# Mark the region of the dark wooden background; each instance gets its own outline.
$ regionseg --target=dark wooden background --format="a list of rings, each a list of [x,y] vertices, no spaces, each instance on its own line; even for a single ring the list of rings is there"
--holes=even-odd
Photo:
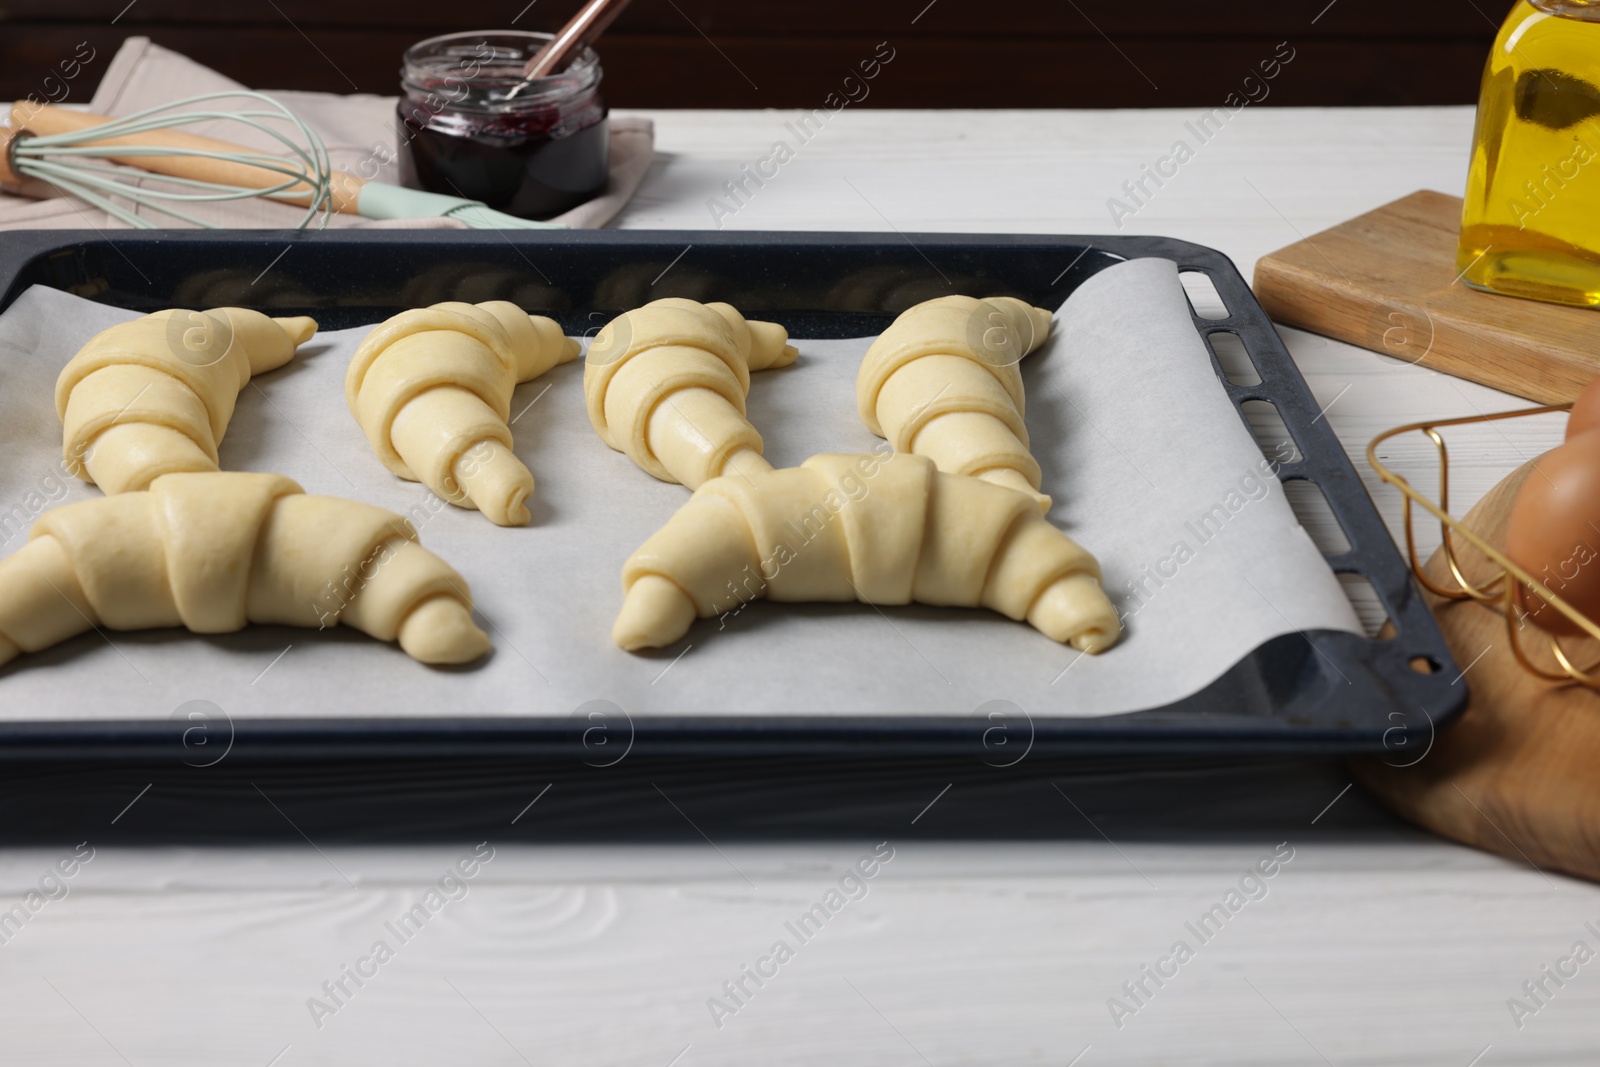
[[[1506,0],[1172,0],[824,0],[637,0],[601,45],[608,102],[619,107],[815,107],[885,40],[897,51],[861,106],[906,107],[1136,107],[1217,105],[1285,40],[1297,55],[1271,84],[1265,105],[1467,104],[1476,100],[1478,77]],[[508,27],[552,30],[579,5],[573,0],[464,0],[416,2],[405,0],[112,0],[76,3],[59,0],[0,0],[0,100],[39,92],[44,79],[85,40],[100,57],[72,83],[72,99],[86,99],[118,44],[129,34],[145,34],[253,87],[394,93],[403,48],[422,37],[460,30]]]

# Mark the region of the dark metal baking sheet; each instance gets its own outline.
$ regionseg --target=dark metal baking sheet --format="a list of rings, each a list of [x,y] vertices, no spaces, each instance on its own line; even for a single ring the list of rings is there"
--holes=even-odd
[[[1467,697],[1442,636],[1365,489],[1269,320],[1229,258],[1209,248],[1165,238],[1091,236],[633,231],[351,231],[317,233],[261,231],[86,233],[78,230],[0,233],[0,311],[36,283],[133,310],[230,304],[313,314],[330,330],[377,322],[403,308],[449,299],[510,299],[560,320],[570,333],[593,332],[619,311],[665,294],[725,300],[808,338],[859,336],[879,331],[908,303],[949,292],[1016,295],[1055,308],[1087,277],[1123,259],[1157,255],[1209,276],[1229,312],[1225,319],[1193,317],[1200,334],[1231,332],[1241,339],[1261,381],[1248,387],[1231,382],[1213,353],[1214,368],[1236,407],[1255,399],[1274,405],[1302,455],[1279,470],[1279,479],[1313,481],[1326,497],[1351,547],[1326,559],[1332,570],[1368,579],[1392,623],[1382,639],[1321,630],[1268,640],[1202,690],[1167,707],[1085,719],[982,707],[970,716],[613,717],[598,733],[590,720],[544,718],[260,719],[209,723],[207,740],[244,759],[440,758],[519,754],[603,763],[621,751],[658,758],[842,756],[972,757],[996,767],[1027,755],[1386,752],[1403,759],[1426,751],[1435,730],[1463,709]],[[97,720],[0,722],[0,758],[192,761],[195,728],[186,722]]]

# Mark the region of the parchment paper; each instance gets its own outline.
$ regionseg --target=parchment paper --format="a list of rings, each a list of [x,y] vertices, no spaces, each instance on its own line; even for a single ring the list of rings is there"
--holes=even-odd
[[[968,714],[993,700],[1010,701],[1034,716],[1088,716],[1158,706],[1196,691],[1270,636],[1317,627],[1361,632],[1343,591],[1292,514],[1271,469],[1215,377],[1171,262],[1149,259],[1120,264],[1092,278],[1061,308],[1054,339],[1025,361],[1029,429],[1055,505],[1050,518],[1101,558],[1108,588],[1128,617],[1121,645],[1099,657],[1082,656],[1023,625],[980,610],[757,603],[725,622],[701,621],[677,647],[636,656],[613,647],[608,632],[621,600],[619,565],[689,497],[684,487],[657,482],[601,443],[583,412],[580,359],[518,389],[514,402],[516,449],[538,479],[531,528],[498,529],[477,513],[452,508],[383,470],[346,407],[341,381],[362,329],[317,336],[289,366],[247,385],[221,451],[224,468],[282,472],[311,492],[362,499],[412,516],[424,543],[468,578],[497,650],[480,667],[430,670],[389,646],[342,627],[319,631],[269,627],[204,638],[177,631],[90,634],[0,668],[0,716],[9,719],[167,718],[188,700],[210,700],[232,716],[569,715],[590,700],[611,701],[630,714]],[[41,509],[99,493],[64,476],[51,388],[60,368],[92,334],[132,314],[36,286],[0,318],[0,555],[15,552]],[[878,442],[859,422],[853,397],[856,368],[871,339],[799,341],[795,366],[754,375],[749,411],[776,466],[793,465],[820,451],[871,451]]]

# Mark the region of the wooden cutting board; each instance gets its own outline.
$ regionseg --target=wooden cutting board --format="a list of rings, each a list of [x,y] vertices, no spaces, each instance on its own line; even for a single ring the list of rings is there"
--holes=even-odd
[[[1365,787],[1399,815],[1441,835],[1523,862],[1600,881],[1600,694],[1577,685],[1553,685],[1525,672],[1511,655],[1503,616],[1475,602],[1428,598],[1471,693],[1469,707],[1456,722],[1438,731],[1425,757],[1401,752],[1352,760],[1352,769]],[[1529,462],[1498,484],[1464,519],[1466,526],[1495,546],[1503,545],[1506,519],[1517,489],[1533,467]],[[1479,583],[1496,572],[1490,561],[1464,542],[1457,554],[1469,579]],[[1453,588],[1441,555],[1436,552],[1426,567],[1434,583]],[[1599,649],[1568,642],[1580,666],[1593,662]],[[1525,646],[1535,650],[1536,662],[1552,663],[1531,626]]]
[[[1266,256],[1256,266],[1254,285],[1257,298],[1274,320],[1458,376],[1543,403],[1569,403],[1600,370],[1600,310],[1566,307],[1476,291],[1460,281],[1455,259],[1462,207],[1460,198],[1422,190]]]

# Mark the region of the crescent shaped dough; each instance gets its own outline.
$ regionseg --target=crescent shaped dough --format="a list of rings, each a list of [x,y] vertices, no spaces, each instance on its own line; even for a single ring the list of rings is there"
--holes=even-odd
[[[928,456],[942,472],[972,476],[1026,493],[1048,512],[1051,498],[1039,492],[1041,471],[1028,446],[1020,361],[1047,338],[1052,318],[1048,312],[1007,296],[980,300],[962,296],[949,296],[920,303],[901,314],[868,349],[857,376],[859,416],[872,432],[889,440],[896,450]]]
[[[253,376],[283,366],[318,329],[315,320],[303,317],[273,319],[252,310],[224,306],[210,311],[167,310],[111,327],[92,338],[64,368],[56,382],[55,403],[64,427],[65,468],[110,494],[146,489],[153,479],[167,473],[218,471],[218,446],[229,424],[238,394]]]
[[[668,645],[682,636],[696,617],[713,617],[759,597],[782,601],[861,601],[874,604],[922,604],[989,608],[1015,620],[1025,620],[1051,638],[1093,654],[1109,648],[1121,633],[1118,615],[1101,588],[1098,561],[1041,516],[1029,497],[986,481],[939,472],[926,456],[824,455],[809,458],[801,467],[709,481],[624,563],[624,604],[612,630],[615,643],[628,650]]]
[[[762,473],[773,469],[762,457],[762,439],[745,415],[750,371],[787,366],[798,356],[781,325],[747,320],[727,303],[702,304],[685,299],[667,297],[613,319],[595,338],[586,355],[584,387],[590,421],[608,446],[629,456],[636,464],[656,478],[694,488],[728,472]]]
[[[123,630],[182,625],[197,633],[231,633],[253,622],[322,628],[340,622],[384,641],[398,640],[405,652],[426,663],[457,664],[475,660],[489,650],[488,636],[473,623],[468,585],[448,564],[419,545],[411,523],[394,513],[352,500],[306,495],[294,481],[272,473],[174,473],[157,478],[149,489],[52,508],[35,523],[25,547],[0,562],[0,663],[50,646],[95,627]]]
[[[457,506],[481,511],[497,525],[526,525],[532,518],[524,503],[534,490],[534,477],[514,454],[508,420],[513,389],[576,357],[580,348],[553,319],[529,315],[511,302],[494,301],[477,304],[448,302],[402,313],[382,323],[367,336],[353,357],[346,376],[347,403],[384,466],[402,479],[421,482],[441,498]]]

